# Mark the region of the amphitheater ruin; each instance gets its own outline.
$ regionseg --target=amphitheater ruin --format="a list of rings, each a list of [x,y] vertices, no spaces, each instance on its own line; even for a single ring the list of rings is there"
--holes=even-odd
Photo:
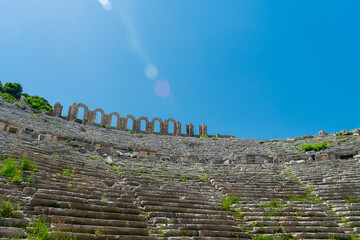
[[[120,117],[119,113],[113,112],[109,114],[105,114],[104,110],[100,108],[95,109],[94,111],[90,111],[86,105],[82,103],[78,104],[74,103],[69,107],[68,114],[66,119],[70,121],[74,121],[76,120],[81,123],[95,125],[96,115],[99,111],[101,113],[100,124],[98,125],[110,128],[111,127],[112,118],[116,116],[116,124],[114,127],[121,130],[129,130],[136,133],[157,134],[166,135],[181,136],[194,137],[203,135],[207,135],[207,126],[204,124],[198,126],[198,135],[194,135],[194,127],[192,123],[186,124],[186,133],[184,134],[181,133],[181,123],[172,118],[167,119],[163,121],[161,118],[155,117],[150,123],[148,118],[143,116],[137,119],[132,115],[128,115],[125,117]],[[62,111],[63,107],[58,101],[54,106],[54,115],[58,117],[62,117]],[[82,117],[83,118],[79,119],[79,108],[83,108],[84,112]],[[155,131],[155,123],[158,121],[159,127],[158,131]],[[170,131],[169,126],[170,121],[173,124],[172,131]],[[132,125],[129,124],[129,119],[133,120],[132,121]],[[144,127],[144,130],[141,130],[142,123]]]
[[[322,132],[317,135],[310,135],[282,140],[237,139],[233,137],[203,138],[198,137],[207,134],[207,126],[202,124],[196,136],[192,124],[187,124],[185,133],[181,133],[181,124],[173,119],[162,120],[155,117],[151,122],[145,117],[136,118],[130,115],[123,117],[116,113],[105,114],[101,109],[90,110],[83,104],[72,104],[66,117],[62,117],[62,105],[56,102],[53,113],[29,108],[23,101],[19,106],[0,101],[0,239],[121,239],[125,240],[136,239],[213,239],[359,239],[360,229],[360,129],[329,134]],[[320,151],[301,151],[302,144],[327,143],[327,148]],[[100,123],[95,123],[96,112],[102,113]],[[111,126],[113,116],[117,117],[116,126]],[[79,117],[79,108],[84,108],[84,115]],[[156,133],[154,125],[157,120],[160,126]],[[173,126],[172,132],[168,127],[171,121]],[[130,118],[133,126],[127,126]]]

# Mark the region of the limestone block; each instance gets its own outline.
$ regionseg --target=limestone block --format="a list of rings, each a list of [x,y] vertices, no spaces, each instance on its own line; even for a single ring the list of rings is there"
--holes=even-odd
[[[136,158],[138,156],[139,152],[134,152],[130,154],[131,159],[132,158]]]
[[[111,165],[112,163],[113,165],[113,160],[109,155],[105,160],[105,162]]]
[[[2,122],[0,122],[0,129],[1,131],[5,130],[5,128],[6,124]]]
[[[25,96],[21,96],[20,101],[19,99],[19,104],[20,108],[25,109],[26,107]]]
[[[318,133],[320,137],[321,136],[327,136],[328,134],[326,131],[322,130]]]
[[[149,153],[150,152],[144,151],[140,151],[140,155],[144,157],[146,157]]]
[[[24,195],[25,194],[32,195],[38,190],[36,188],[32,187],[25,187],[23,190]]]

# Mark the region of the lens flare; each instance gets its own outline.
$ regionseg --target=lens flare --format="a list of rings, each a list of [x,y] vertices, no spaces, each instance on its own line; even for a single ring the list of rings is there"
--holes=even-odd
[[[157,80],[154,85],[154,90],[155,94],[159,96],[160,97],[165,98],[169,96],[171,92],[170,88],[170,84],[165,80]]]
[[[105,5],[109,3],[109,0],[99,0],[99,3],[103,5]]]
[[[145,66],[144,72],[146,76],[147,77],[152,80],[156,79],[158,76],[158,71],[155,65],[149,64]]]
[[[108,0],[98,0],[101,5],[102,5],[104,9],[109,11],[110,9],[111,11],[112,6],[111,2]]]

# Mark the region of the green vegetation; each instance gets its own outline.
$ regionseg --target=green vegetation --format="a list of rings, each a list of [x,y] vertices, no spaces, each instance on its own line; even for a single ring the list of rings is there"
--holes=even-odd
[[[199,137],[202,138],[208,138],[207,134],[203,134]]]
[[[223,199],[222,204],[222,209],[225,211],[230,211],[230,199],[227,197]]]
[[[34,95],[36,96],[31,96],[26,98],[25,102],[32,108],[42,110],[51,111],[53,110],[51,105],[49,104],[47,100],[41,97]]]
[[[130,130],[127,131],[132,134],[134,133],[134,131]]]
[[[202,177],[197,181],[200,182],[207,182],[208,176],[207,174],[204,174],[203,177]]]
[[[235,217],[242,217],[243,215],[243,213],[241,209],[236,207],[232,206],[231,205],[236,203],[240,201],[240,198],[236,198],[235,196],[231,195],[231,196],[223,198],[222,205],[222,210],[226,211],[230,211],[231,215]]]
[[[19,206],[15,207],[10,201],[11,200],[4,201],[6,200],[1,200],[0,205],[0,217],[6,218],[13,217],[18,217],[18,214],[16,214],[15,210],[20,210],[20,208]]]
[[[22,91],[23,91],[21,84],[17,83],[15,83],[7,82],[7,84],[6,82],[2,88],[2,92],[10,95],[17,99],[20,99]]]
[[[18,106],[21,95],[25,97],[25,102],[32,108],[41,110],[52,111],[52,107],[48,102],[47,100],[41,97],[35,95],[31,97],[28,93],[23,93],[23,89],[21,85],[22,84],[8,82],[3,85],[5,86],[2,86],[0,81],[0,96],[2,96],[4,101],[10,103],[17,104]]]
[[[71,169],[65,168],[63,171],[62,176],[66,176],[73,177],[73,176],[75,173],[75,169],[69,170]]]
[[[103,193],[100,197],[102,201],[107,201],[107,199]]]
[[[267,225],[263,222],[251,222],[247,224],[249,225],[247,226],[252,227],[263,227]]]
[[[7,93],[6,93],[1,94],[0,92],[0,94],[3,98],[4,101],[10,103],[16,103],[19,101],[11,95]]]
[[[347,204],[354,203],[360,203],[360,200],[357,196],[353,195],[354,196],[349,196],[346,201]]]
[[[52,239],[50,237],[48,224],[47,224],[45,219],[39,218],[34,218],[36,219],[32,219],[30,223],[28,228],[26,229],[28,234],[29,234],[28,239],[35,239],[48,240]]]
[[[260,206],[261,207],[265,208],[265,212],[267,216],[280,216],[282,213],[282,208],[284,204],[282,201],[276,200],[274,199],[269,202],[261,203]]]
[[[163,228],[161,225],[158,230],[159,234],[160,239],[161,238],[165,237],[163,230]]]
[[[98,158],[95,156],[89,156],[88,158],[92,160],[96,160]]]
[[[217,140],[219,138],[215,137],[212,137],[212,140]]]
[[[301,146],[301,150],[306,151],[310,151],[315,150],[313,151],[318,151],[328,148],[328,146],[324,143],[316,143],[312,144],[302,144]]]
[[[10,158],[6,158],[4,163],[1,169],[0,175],[10,178],[10,181],[15,183],[19,183],[23,181],[22,175],[23,176],[22,168],[18,166],[17,162],[14,159]]]
[[[140,213],[139,215],[144,217],[147,218],[149,217],[149,213],[147,211],[144,213]]]
[[[70,138],[66,138],[65,140],[68,144],[69,142],[70,144],[71,140]]]
[[[187,177],[182,177],[184,178],[180,178],[179,181],[181,182],[185,182],[189,180],[191,180],[191,178]]]
[[[23,160],[22,158],[21,165],[21,170],[26,170],[35,171],[37,169],[37,165],[35,163],[28,159],[24,158]]]
[[[59,155],[55,153],[54,152],[51,156],[55,157],[59,157]]]

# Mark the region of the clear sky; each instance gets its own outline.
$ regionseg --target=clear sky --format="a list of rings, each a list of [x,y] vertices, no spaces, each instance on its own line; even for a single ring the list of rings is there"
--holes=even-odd
[[[128,115],[166,118],[173,117],[184,125],[191,122],[196,126],[203,123],[207,124],[209,134],[231,134],[241,138],[273,139],[315,134],[322,130],[332,132],[360,127],[359,95],[360,83],[360,1],[301,0],[109,0],[0,0],[0,82],[20,82],[27,93],[44,97],[52,104],[58,101],[64,105],[65,112],[73,102],[86,104],[92,110],[99,107],[104,109],[106,113],[117,111],[122,116]]]

